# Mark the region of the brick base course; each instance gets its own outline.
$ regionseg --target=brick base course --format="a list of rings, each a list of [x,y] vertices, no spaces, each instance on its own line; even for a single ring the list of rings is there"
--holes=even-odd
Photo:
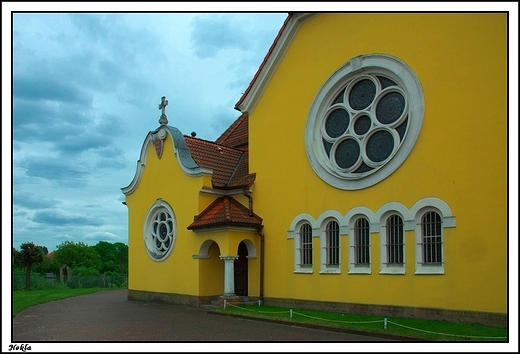
[[[264,298],[264,305],[276,306],[288,308],[303,308],[317,310],[355,314],[410,318],[456,322],[474,324],[479,324],[501,328],[507,328],[508,320],[507,314],[457,310],[452,310],[429,308],[418,308],[398,306],[382,305],[372,305],[349,303],[326,302],[291,299],[269,298]]]
[[[444,321],[478,324],[502,328],[507,328],[508,320],[508,314],[470,311],[427,308],[418,308],[398,306],[382,305],[372,305],[349,303],[312,301],[307,300],[272,298],[264,298],[263,303],[267,305],[296,309],[301,308],[335,312],[368,315],[424,319],[431,320],[446,320]],[[141,291],[128,289],[128,299],[139,301],[178,304],[186,305],[194,307],[199,307],[202,305],[211,304],[215,299],[221,307],[225,298],[218,296],[199,296]],[[240,302],[239,297],[225,299],[230,303],[235,303]],[[250,297],[250,301],[257,301],[258,297]]]

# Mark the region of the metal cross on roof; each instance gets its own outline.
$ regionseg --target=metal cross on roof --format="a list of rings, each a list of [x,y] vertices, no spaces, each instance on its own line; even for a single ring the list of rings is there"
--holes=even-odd
[[[165,115],[166,106],[168,105],[168,101],[164,95],[162,98],[161,96],[161,102],[159,105],[159,109],[163,110],[162,111],[162,112],[159,122],[162,125],[166,125],[168,124],[168,120],[166,114]]]

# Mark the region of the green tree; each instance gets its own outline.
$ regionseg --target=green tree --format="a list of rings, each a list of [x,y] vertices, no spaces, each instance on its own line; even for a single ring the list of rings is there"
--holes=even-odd
[[[87,268],[93,268],[99,271],[102,267],[102,263],[101,258],[94,248],[82,242],[75,243],[71,241],[65,241],[57,247],[54,258],[55,258],[59,266],[66,264],[73,269],[82,267]]]
[[[49,257],[48,253],[46,254],[45,254],[43,262],[39,264],[35,267],[35,270],[43,276],[47,273],[54,273],[55,275],[59,274],[59,270],[60,266],[54,257]]]
[[[13,246],[12,251],[12,265],[13,269],[18,269],[23,267],[23,266],[21,262],[21,255],[19,251],[15,248]]]
[[[125,243],[118,242],[114,244],[116,248],[118,256],[118,262],[119,272],[122,273],[128,273],[128,247]]]
[[[20,258],[22,265],[26,267],[26,289],[29,290],[31,285],[31,274],[33,265],[37,264],[42,263],[44,258],[44,254],[41,246],[37,246],[32,242],[26,242],[21,245]]]
[[[100,256],[102,261],[103,265],[100,271],[102,273],[109,272],[122,273],[126,273],[128,268],[128,246],[120,242],[111,243],[104,241],[100,241],[93,247]]]

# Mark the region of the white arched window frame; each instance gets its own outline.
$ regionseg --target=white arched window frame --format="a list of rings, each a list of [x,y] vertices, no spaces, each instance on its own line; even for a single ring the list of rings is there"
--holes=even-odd
[[[349,258],[349,267],[348,274],[371,274],[371,262],[372,258],[371,249],[371,233],[378,229],[377,225],[374,225],[375,215],[368,208],[362,207],[357,207],[348,212],[346,218],[348,221]]]
[[[451,210],[445,202],[437,198],[424,198],[413,205],[410,211],[414,215],[415,231],[415,274],[445,274],[445,264],[446,260],[444,251],[445,247],[445,228],[456,227],[456,221],[452,214]],[[428,249],[430,246],[430,251],[435,253],[434,259],[427,259]],[[432,217],[438,214],[438,220]],[[429,217],[425,220],[425,216]]]
[[[406,231],[410,231],[414,230],[414,224],[410,216],[409,210],[402,204],[397,202],[389,202],[384,205],[377,211],[376,216],[377,220],[379,220],[379,236],[380,266],[380,274],[405,274],[406,258]],[[390,218],[397,216],[401,219],[402,225],[402,232],[403,236],[402,243],[402,263],[396,263],[389,259],[389,246],[388,241],[391,231],[389,234],[388,223]]]
[[[328,210],[321,214],[317,222],[320,227],[320,274],[341,274],[341,235],[345,235],[347,227],[344,223],[344,218],[340,213],[334,210]]]
[[[313,273],[313,268],[315,261],[315,252],[313,244],[313,238],[319,237],[319,229],[315,228],[316,223],[315,219],[309,214],[299,214],[292,222],[289,230],[287,233],[287,239],[294,239],[294,259],[295,263],[294,268],[294,273]]]
[[[390,212],[381,220],[380,227],[380,260],[381,264],[380,269],[380,274],[405,274],[406,249],[405,244],[405,224],[403,216],[401,214],[394,212]]]

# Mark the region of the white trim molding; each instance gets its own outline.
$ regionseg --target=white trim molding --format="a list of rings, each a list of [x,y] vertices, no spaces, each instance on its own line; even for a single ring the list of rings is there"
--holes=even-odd
[[[295,13],[290,15],[287,23],[280,36],[271,51],[265,57],[265,61],[255,76],[254,80],[251,84],[251,87],[242,100],[235,108],[241,112],[247,114],[251,114],[281,61],[302,23],[315,16],[318,14],[306,13]]]
[[[192,157],[183,135],[177,128],[165,125],[158,128],[154,131],[149,132],[143,143],[140,154],[140,158],[137,163],[137,168],[133,179],[130,184],[126,187],[121,188],[122,192],[126,195],[132,194],[140,183],[142,177],[143,171],[146,166],[148,151],[149,148],[154,148],[154,141],[158,138],[165,140],[169,136],[173,142],[173,153],[177,158],[180,166],[187,175],[195,177],[205,175],[211,176],[213,172],[210,168],[198,166]]]
[[[436,274],[440,275],[445,274],[444,237],[444,228],[452,228],[456,226],[456,220],[447,204],[441,199],[433,197],[428,197],[420,200],[415,203],[410,210],[410,213],[413,218],[415,226],[415,274],[422,274],[427,275]],[[424,259],[423,242],[422,217],[429,212],[435,212],[440,216],[441,230],[440,229],[441,249],[440,254],[441,262],[436,264],[426,264]]]

